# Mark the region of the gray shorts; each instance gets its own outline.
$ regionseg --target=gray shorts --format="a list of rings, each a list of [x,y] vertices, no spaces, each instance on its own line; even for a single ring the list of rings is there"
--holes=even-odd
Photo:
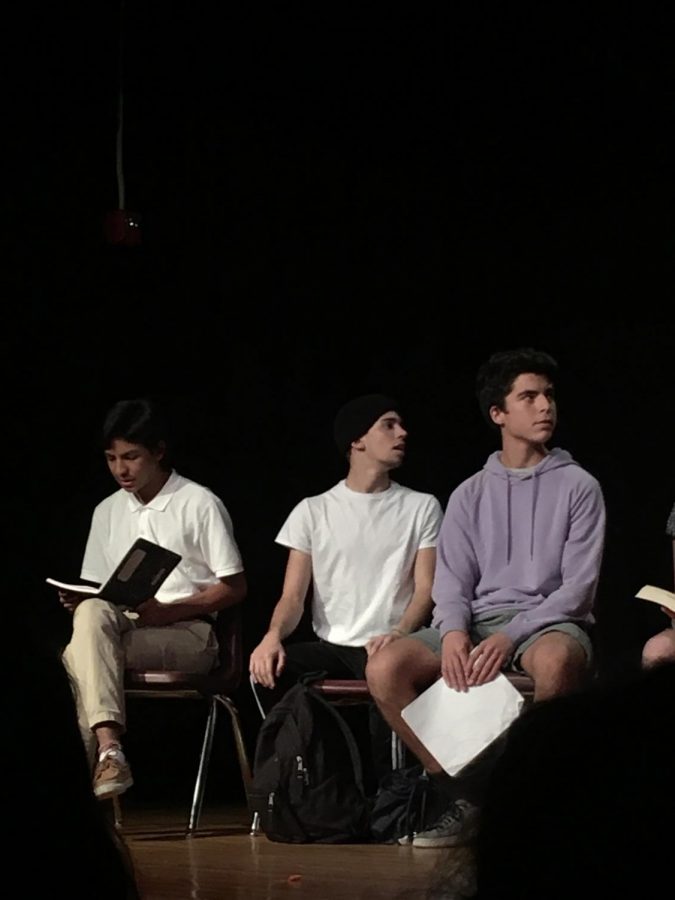
[[[575,623],[567,622],[562,622],[547,626],[529,637],[517,645],[513,653],[502,668],[523,673],[521,659],[523,654],[538,638],[547,633],[555,631],[561,631],[568,634],[580,643],[586,654],[587,666],[591,664],[593,653],[591,641],[587,631],[581,626]],[[473,621],[469,634],[474,645],[500,630],[516,616],[519,611],[505,610],[495,612]],[[441,639],[439,630],[434,627],[425,627],[413,633],[409,636],[420,641],[440,657],[441,649]]]

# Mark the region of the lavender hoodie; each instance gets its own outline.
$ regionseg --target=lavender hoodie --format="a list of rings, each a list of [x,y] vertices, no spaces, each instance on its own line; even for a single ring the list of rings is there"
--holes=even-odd
[[[498,451],[490,455],[483,469],[459,485],[450,497],[439,534],[433,591],[434,609],[433,622],[442,635],[451,630],[469,631],[471,620],[498,611],[515,610],[519,612],[502,630],[517,644],[550,624],[565,622],[593,622],[592,609],[603,552],[605,517],[603,496],[598,482],[575,462],[567,451],[555,448],[526,476],[513,475],[501,464]]]

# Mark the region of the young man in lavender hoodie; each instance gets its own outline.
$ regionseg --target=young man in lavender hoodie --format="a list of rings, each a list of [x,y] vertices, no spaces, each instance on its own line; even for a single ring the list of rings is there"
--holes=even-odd
[[[491,454],[482,470],[458,486],[449,498],[439,537],[433,590],[434,612],[432,627],[391,645],[369,661],[367,676],[370,689],[387,721],[423,765],[432,785],[452,799],[436,824],[413,838],[414,847],[451,846],[465,841],[476,828],[478,809],[462,797],[462,778],[450,779],[401,718],[401,710],[442,675],[447,685],[460,692],[493,680],[503,668],[526,672],[534,679],[536,701],[572,692],[581,686],[588,671],[592,649],[588,633],[603,551],[605,523],[604,501],[599,483],[563,450],[547,448],[558,418],[554,390],[557,364],[548,354],[527,348],[494,354],[478,371],[477,394],[483,416],[501,433],[501,450]]]

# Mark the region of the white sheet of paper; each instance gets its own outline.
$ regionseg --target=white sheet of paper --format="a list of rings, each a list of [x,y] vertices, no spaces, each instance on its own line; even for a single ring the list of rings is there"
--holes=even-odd
[[[449,688],[441,678],[402,710],[402,717],[420,741],[450,775],[455,775],[506,729],[520,713],[524,699],[503,674],[499,674],[496,679],[486,684],[470,688],[465,694]]]

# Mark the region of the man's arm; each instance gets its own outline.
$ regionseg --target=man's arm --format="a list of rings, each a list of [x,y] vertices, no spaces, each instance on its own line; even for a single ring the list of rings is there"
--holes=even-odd
[[[394,629],[406,635],[416,630],[428,621],[432,608],[432,587],[436,556],[436,548],[427,548],[417,551],[414,568],[414,590],[412,599]]]
[[[191,620],[205,615],[212,616],[220,610],[241,603],[246,596],[247,586],[245,575],[241,572],[230,576],[224,576],[218,582],[208,586],[186,598],[172,603],[162,603],[153,597],[137,607],[138,618],[135,623],[140,627],[169,625],[181,621]]]
[[[600,486],[594,481],[572,502],[569,531],[562,554],[560,587],[553,591],[534,609],[523,612],[516,616],[502,630],[516,645],[548,625],[568,621],[586,620],[591,613],[602,561],[605,531],[605,506]]]
[[[433,621],[440,631],[442,638],[449,631],[468,633],[472,617],[472,605],[480,573],[469,521],[458,489],[450,496],[439,534],[436,564],[433,585],[434,612]]]
[[[281,597],[275,607],[267,633],[251,655],[249,665],[249,670],[255,681],[268,688],[274,688],[275,680],[282,672],[285,664],[285,652],[281,642],[293,632],[301,620],[312,573],[312,560],[310,555],[295,549],[290,549]]]
[[[241,603],[247,594],[247,585],[239,550],[234,537],[231,517],[221,500],[209,492],[204,492],[188,511],[188,527],[195,526],[198,536],[198,549],[202,560],[211,572],[218,576],[218,581],[203,587],[197,587],[192,594],[170,603],[161,603],[154,597],[137,607],[139,626],[155,626],[171,624],[204,616],[212,616],[220,610]]]
[[[406,636],[414,631],[427,622],[432,608],[432,598],[431,593],[436,554],[435,548],[425,548],[418,551],[415,558],[413,575],[414,583],[413,596],[400,619],[388,634],[379,635],[369,640],[366,644],[366,649],[368,656],[372,656],[375,652],[398,638]]]
[[[459,488],[450,496],[439,535],[438,552],[433,585],[434,623],[439,629],[442,638],[441,651],[441,674],[446,684],[455,690],[467,691],[470,668],[470,654],[472,647],[469,632],[472,615],[472,604],[480,574],[469,521],[464,509]]]

